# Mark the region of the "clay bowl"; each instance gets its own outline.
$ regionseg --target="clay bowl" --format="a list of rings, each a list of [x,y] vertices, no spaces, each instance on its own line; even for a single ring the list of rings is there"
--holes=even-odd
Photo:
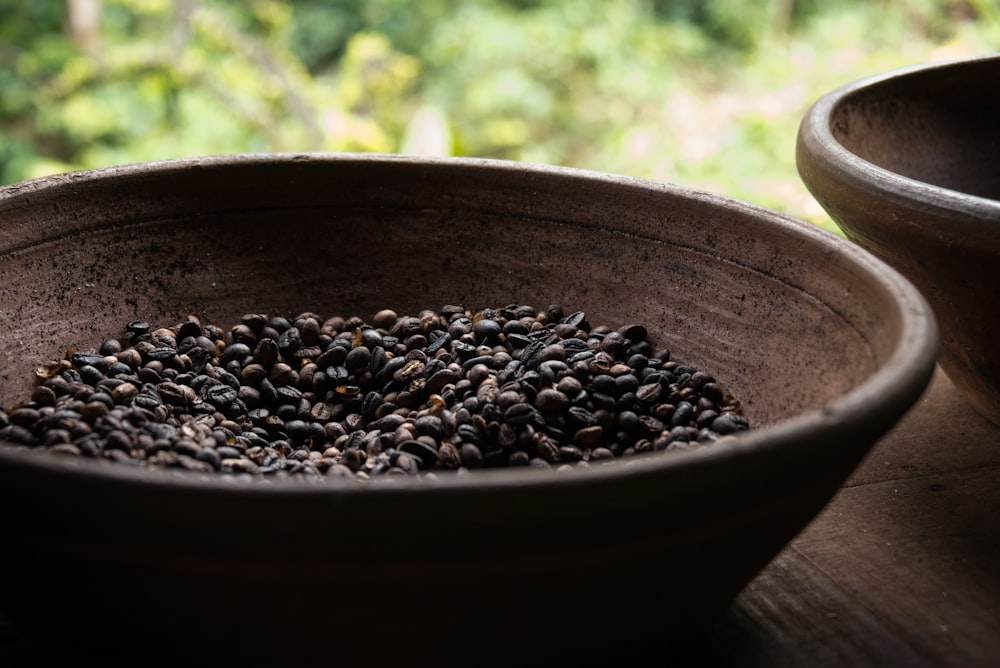
[[[726,445],[623,461],[571,472],[512,470],[369,485],[283,481],[262,483],[195,474],[153,472],[97,461],[0,448],[2,609],[41,646],[106,655],[139,666],[151,661],[289,665],[320,660],[385,665],[524,664],[625,655],[660,661],[725,607],[746,583],[823,507],[874,442],[912,405],[930,380],[938,342],[933,317],[917,291],[894,271],[846,241],[766,209],[669,185],[561,168],[474,160],[423,160],[386,156],[248,155],[147,164],[58,176],[6,188],[0,194],[0,282],[3,286],[0,392],[6,406],[27,395],[37,363],[72,346],[94,345],[135,318],[171,325],[193,311],[211,323],[236,323],[245,312],[371,315],[387,305],[405,313],[448,305],[562,304],[585,310],[593,323],[648,323],[653,339],[679,359],[714,373],[743,403],[754,430]]]
[[[848,237],[885,260],[911,279],[930,302],[940,325],[942,340],[941,367],[975,408],[994,423],[1000,422],[1000,311],[995,307],[1000,297],[1000,170],[996,169],[1000,148],[1000,56],[907,68],[853,83],[821,97],[804,117],[798,137],[798,167],[804,183]]]

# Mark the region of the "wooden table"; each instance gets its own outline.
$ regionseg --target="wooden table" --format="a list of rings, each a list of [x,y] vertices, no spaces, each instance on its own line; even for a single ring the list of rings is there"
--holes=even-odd
[[[926,394],[904,420],[874,448],[827,508],[746,588],[726,613],[694,641],[687,652],[670,664],[651,657],[649,666],[675,665],[687,668],[714,666],[766,667],[803,666],[810,668],[853,666],[959,667],[1000,666],[1000,429],[969,409],[940,370]],[[34,649],[13,627],[0,621],[0,665],[12,668],[39,666]]]
[[[811,668],[854,666],[959,667],[1000,666],[1000,428],[979,416],[962,399],[948,379],[938,370],[928,391],[897,427],[882,439],[822,513],[750,583],[726,614],[694,644],[678,665],[759,667],[804,666]]]

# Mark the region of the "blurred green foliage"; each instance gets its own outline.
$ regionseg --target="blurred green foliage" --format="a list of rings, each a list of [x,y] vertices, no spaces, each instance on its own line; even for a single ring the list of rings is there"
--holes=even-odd
[[[0,1],[0,182],[9,183],[49,173],[153,159],[251,151],[368,151],[492,157],[567,165],[672,181],[737,197],[830,225],[799,182],[794,165],[794,136],[803,113],[820,94],[862,76],[923,61],[994,51],[1000,44],[1000,12],[996,0],[495,0],[474,3],[453,0],[117,0]],[[81,27],[67,17],[86,7],[98,9],[97,20]]]

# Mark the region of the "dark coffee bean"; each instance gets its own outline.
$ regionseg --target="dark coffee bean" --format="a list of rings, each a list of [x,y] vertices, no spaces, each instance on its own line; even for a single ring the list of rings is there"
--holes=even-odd
[[[151,328],[149,323],[139,320],[134,320],[126,324],[125,330],[134,337],[148,334]]]
[[[577,311],[567,316],[560,321],[561,323],[569,325],[577,329],[586,331],[590,331],[590,325],[586,318],[586,314],[582,311]]]
[[[219,359],[220,363],[225,366],[231,362],[235,362],[242,363],[247,358],[251,356],[251,348],[246,343],[237,342],[226,347]]]
[[[638,378],[633,373],[626,373],[619,376],[615,377],[616,396],[620,396],[626,393],[636,393],[640,386]]]
[[[472,328],[472,332],[480,342],[493,342],[502,333],[502,325],[494,319],[487,318],[483,318],[474,322]]]
[[[29,428],[15,424],[10,424],[0,429],[0,440],[4,440],[25,445],[31,445],[35,443],[35,436]]]
[[[605,374],[599,374],[594,376],[591,381],[590,386],[595,392],[606,395],[614,395],[617,388],[615,380],[612,376]]]
[[[428,469],[432,468],[437,464],[439,457],[437,449],[430,445],[420,440],[406,440],[397,447],[400,451],[416,457],[421,464],[421,468]]]
[[[31,394],[31,401],[41,406],[54,406],[57,398],[56,392],[50,387],[43,385],[39,385],[34,388]]]
[[[615,454],[610,449],[603,447],[597,447],[590,452],[589,461],[611,460],[615,458]]]
[[[414,422],[414,426],[417,434],[426,435],[438,440],[442,439],[445,435],[445,430],[442,421],[439,417],[432,415],[418,417]]]
[[[195,456],[197,460],[207,463],[213,470],[220,470],[222,465],[223,460],[217,448],[207,447],[204,448]]]
[[[725,394],[717,384],[713,382],[707,382],[702,388],[703,396],[717,405],[718,405],[725,401]]]
[[[99,349],[99,355],[106,356],[117,355],[123,348],[120,341],[114,338],[103,341]]]
[[[147,361],[154,361],[159,362],[166,367],[174,368],[176,364],[177,350],[169,346],[160,346],[149,349],[144,356]]]
[[[644,341],[647,339],[648,335],[647,329],[641,324],[629,324],[618,329],[617,333],[629,341],[634,342]]]
[[[277,342],[273,339],[269,338],[261,338],[258,342],[253,352],[253,358],[257,364],[259,364],[266,370],[270,370],[273,366],[278,361],[280,353]]]
[[[662,395],[663,389],[659,383],[655,382],[651,382],[640,386],[635,392],[636,399],[640,402],[647,405],[656,403]]]
[[[559,461],[568,462],[575,462],[583,460],[583,451],[578,447],[570,445],[559,446]]]
[[[220,408],[227,406],[238,398],[238,391],[225,384],[216,384],[208,388],[205,393],[205,399],[215,407]]]
[[[463,443],[460,452],[460,459],[463,466],[470,469],[474,469],[481,468],[484,464],[484,460],[483,455],[478,446],[471,443]]]
[[[669,433],[669,437],[671,441],[679,441],[686,442],[690,440],[690,434],[686,428],[681,426],[672,427]]]
[[[95,385],[106,377],[103,373],[95,367],[90,365],[85,365],[78,368],[78,372],[82,381],[90,385]]]
[[[716,432],[709,428],[701,428],[698,432],[696,439],[699,443],[705,444],[715,442],[722,437]]]
[[[539,459],[548,462],[556,462],[560,460],[559,448],[556,442],[546,435],[539,435],[535,437],[535,447]]]
[[[290,365],[283,362],[278,362],[273,365],[269,373],[268,379],[273,383],[275,387],[281,387],[290,385],[294,385],[298,383],[298,375]]]
[[[438,451],[438,462],[441,468],[452,470],[457,468],[462,465],[459,452],[452,443],[443,443]]]
[[[550,413],[563,411],[569,408],[570,404],[569,398],[562,392],[556,389],[546,389],[539,392],[535,399],[535,406],[541,411]]]
[[[530,364],[528,364],[529,368],[535,368],[549,361],[555,361],[564,362],[568,353],[564,346],[556,344],[551,345],[547,345],[539,350],[533,357]]]
[[[589,394],[590,400],[596,409],[601,409],[610,411],[615,409],[617,405],[614,396],[612,395],[600,393],[595,391]]]
[[[705,385],[711,383],[715,384],[715,379],[710,375],[702,371],[694,371],[688,381],[689,386],[699,391],[704,389]]]
[[[292,419],[284,423],[284,431],[293,442],[297,444],[301,444],[308,440],[310,432],[309,423],[299,419]]]
[[[81,417],[88,422],[92,423],[96,420],[102,418],[108,414],[110,409],[104,402],[98,401],[92,401],[85,405],[81,413]]]
[[[685,426],[691,422],[694,417],[694,413],[692,405],[686,401],[682,401],[677,404],[674,412],[670,419],[670,427]]]
[[[484,441],[484,433],[473,424],[459,424],[456,429],[456,435],[461,439],[463,443],[470,443],[474,445],[482,445]]]
[[[503,414],[503,419],[505,423],[515,426],[523,426],[530,425],[544,427],[545,423],[544,417],[541,414],[534,406],[526,403],[515,403],[505,410]]]
[[[740,416],[729,413],[724,413],[712,421],[711,425],[711,429],[721,435],[729,435],[747,429],[747,423],[745,419]]]
[[[603,427],[599,425],[587,426],[576,431],[573,436],[573,443],[580,448],[592,448],[597,446],[602,442],[604,433]]]
[[[512,349],[519,350],[527,347],[532,341],[528,336],[518,333],[511,333],[506,335],[506,342]]]
[[[277,401],[282,404],[296,405],[302,400],[303,392],[293,385],[284,385],[276,389]]]
[[[160,382],[156,387],[156,390],[163,402],[172,406],[176,406],[180,407],[187,404],[187,395],[180,386],[168,381]]]
[[[625,354],[628,348],[629,342],[620,332],[614,331],[605,335],[601,341],[601,350],[613,356],[617,357]]]
[[[582,383],[575,377],[571,375],[568,375],[561,378],[557,384],[556,389],[567,397],[575,397],[583,388]]]
[[[696,420],[696,426],[703,429],[708,428],[710,429],[714,421],[720,414],[714,410],[708,409],[706,410],[701,410],[698,414]]]
[[[372,354],[370,349],[362,345],[351,350],[346,356],[344,361],[344,365],[349,372],[356,372],[369,366],[372,358]]]
[[[69,430],[57,427],[48,427],[43,435],[42,442],[45,446],[51,446],[64,443],[72,443],[73,435]]]
[[[22,427],[31,428],[38,422],[41,416],[38,409],[27,407],[21,407],[11,411],[8,415],[8,420],[10,424]]]
[[[438,371],[428,378],[424,388],[427,393],[440,393],[446,385],[457,383],[462,377],[461,373],[449,367],[446,367]]]
[[[190,317],[172,327],[151,328],[147,323],[129,323],[127,339],[105,339],[98,352],[78,352],[53,366],[33,391],[30,404],[0,415],[0,434],[10,440],[135,463],[145,458],[147,465],[258,476],[314,476],[332,471],[364,478],[427,471],[499,466],[541,466],[570,461],[576,466],[645,451],[680,449],[714,441],[721,433],[745,430],[750,425],[712,375],[671,360],[669,350],[654,350],[643,325],[591,327],[582,311],[566,315],[558,305],[541,311],[529,306],[512,305],[471,314],[458,306],[401,317],[386,308],[375,325],[358,318],[299,313],[293,320],[250,313],[228,331]]]
[[[664,423],[653,416],[644,414],[639,416],[640,428],[643,433],[652,437],[654,437],[664,430],[665,426]]]
[[[278,350],[284,358],[289,358],[293,356],[302,345],[300,331],[294,327],[290,326],[281,333],[277,341]]]
[[[507,461],[507,465],[511,467],[525,466],[529,465],[530,457],[527,452],[520,450],[516,450],[510,454]]]

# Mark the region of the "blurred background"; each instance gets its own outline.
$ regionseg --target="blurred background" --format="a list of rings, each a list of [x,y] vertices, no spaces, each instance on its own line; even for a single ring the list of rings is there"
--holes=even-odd
[[[156,159],[253,151],[354,151],[490,157],[579,167],[680,183],[758,203],[835,229],[798,180],[794,160],[795,135],[802,115],[817,96],[855,79],[903,66],[1000,50],[1000,2],[993,0],[490,0],[475,2],[443,0],[0,0],[0,182],[7,184],[51,173]]]

